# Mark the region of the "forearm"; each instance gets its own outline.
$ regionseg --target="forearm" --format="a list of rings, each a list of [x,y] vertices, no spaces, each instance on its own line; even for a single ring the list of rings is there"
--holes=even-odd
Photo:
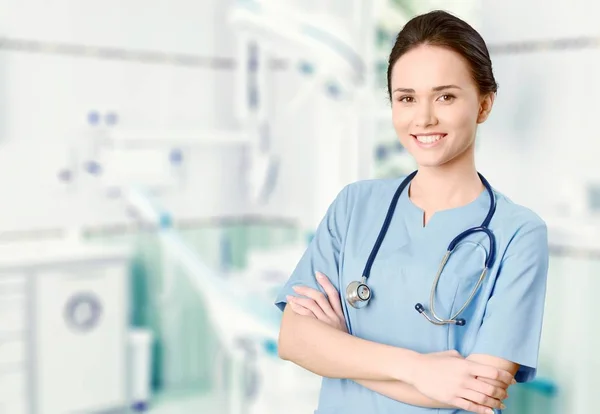
[[[284,311],[279,338],[279,354],[282,359],[290,361],[320,376],[334,378],[369,380],[380,380],[384,381],[397,380],[410,383],[420,354],[410,350],[398,348],[361,339],[335,329],[316,319],[297,315],[287,307]]]
[[[428,408],[456,408],[425,396],[411,385],[400,381],[387,381],[365,380],[355,380],[355,382],[371,390],[397,401],[416,406]]]
[[[457,408],[454,406],[445,404],[424,395],[412,385],[399,381],[355,380],[355,382],[371,390],[395,400],[411,405],[428,408]],[[514,375],[518,369],[518,365],[501,359],[486,355],[470,355],[466,359],[486,365],[495,366],[504,369]],[[480,380],[494,386],[503,387],[502,382],[484,378],[480,378]]]
[[[454,406],[442,403],[426,396],[420,392],[412,385],[401,381],[354,380],[355,382],[371,390],[395,400],[411,405],[428,408],[457,408]],[[518,369],[518,365],[498,358],[487,355],[469,355],[467,359],[481,364],[499,367],[509,372],[514,376]],[[499,387],[504,387],[504,384],[498,381],[485,378],[478,378],[482,381],[488,384]]]

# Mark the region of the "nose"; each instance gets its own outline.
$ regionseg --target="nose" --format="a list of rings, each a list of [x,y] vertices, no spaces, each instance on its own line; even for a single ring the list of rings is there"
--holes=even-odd
[[[437,124],[437,119],[435,115],[434,109],[430,103],[421,103],[416,109],[414,120],[415,127],[420,128],[426,128],[433,125]]]

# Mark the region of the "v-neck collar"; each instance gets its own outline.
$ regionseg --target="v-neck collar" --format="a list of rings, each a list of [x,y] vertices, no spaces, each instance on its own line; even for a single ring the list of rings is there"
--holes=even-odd
[[[458,232],[465,230],[470,227],[478,226],[484,221],[491,202],[487,189],[483,189],[476,199],[465,205],[438,211],[429,219],[427,225],[423,225],[424,210],[413,203],[409,196],[410,183],[402,193],[400,200],[401,205],[406,212],[407,227],[413,235],[437,230],[442,231],[454,230]]]

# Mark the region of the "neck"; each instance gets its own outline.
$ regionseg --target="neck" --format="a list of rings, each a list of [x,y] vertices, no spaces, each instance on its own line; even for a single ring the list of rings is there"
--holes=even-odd
[[[485,188],[478,175],[474,162],[463,162],[456,165],[448,165],[433,167],[419,167],[418,172],[412,181],[409,190],[409,196],[413,202],[426,211],[433,212],[462,206],[468,204],[476,199]]]

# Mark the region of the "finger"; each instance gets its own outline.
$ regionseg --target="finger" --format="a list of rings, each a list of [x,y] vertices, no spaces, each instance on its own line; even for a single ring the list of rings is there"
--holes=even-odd
[[[297,314],[311,317],[316,318],[312,311],[298,304],[294,303],[294,301],[292,300],[288,302],[292,310]]]
[[[507,371],[487,365],[471,362],[470,367],[470,375],[477,376],[499,381],[503,383],[508,386],[512,383],[513,379],[513,375]]]
[[[320,272],[316,272],[316,276],[318,283],[322,286],[326,293],[330,303],[334,311],[341,320],[344,316],[340,300],[339,293],[330,281],[327,276]]]
[[[489,407],[478,404],[472,401],[461,398],[458,398],[451,403],[456,407],[466,411],[475,413],[480,414],[494,414],[494,410]]]
[[[305,286],[294,286],[293,288],[296,292],[313,300],[331,320],[337,320],[336,314],[328,300],[323,293],[315,289]]]
[[[470,389],[464,389],[461,393],[461,397],[474,402],[478,404],[486,406],[492,408],[503,409],[505,408],[503,402],[499,399],[477,391]]]
[[[476,377],[477,380],[484,382],[491,385],[495,387],[499,387],[500,388],[505,389],[506,394],[506,398],[505,399],[509,397],[508,389],[505,383],[503,383],[499,381],[493,380],[486,378],[480,377]]]
[[[501,401],[471,390],[465,390],[461,393],[463,398],[476,404],[486,407],[494,409],[504,409],[505,407]]]
[[[294,298],[293,301],[294,303],[303,307],[309,310],[314,314],[316,318],[322,321],[329,323],[330,319],[323,311],[319,305],[312,299],[306,298]]]
[[[472,379],[467,382],[466,387],[467,388],[495,399],[502,400],[507,398],[507,393],[504,387],[499,387],[485,383],[479,379]]]

